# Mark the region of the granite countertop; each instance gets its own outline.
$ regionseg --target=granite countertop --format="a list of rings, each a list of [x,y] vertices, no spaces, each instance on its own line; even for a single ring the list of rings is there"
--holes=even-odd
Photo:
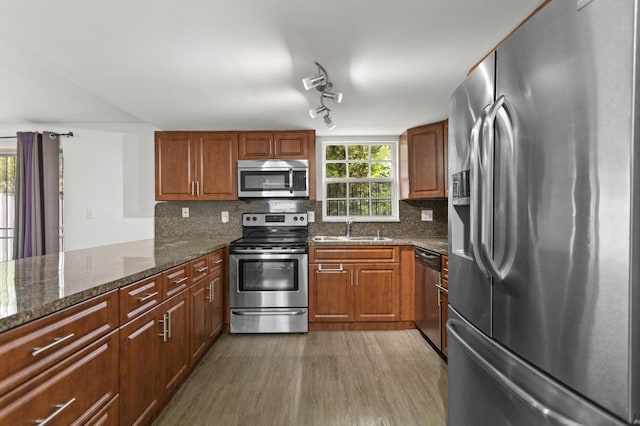
[[[315,241],[312,236],[309,239],[309,245],[339,245],[362,246],[385,245],[407,245],[420,247],[446,256],[448,255],[448,241],[447,237],[432,237],[416,236],[414,237],[387,237],[391,240],[373,241],[369,240],[365,241],[352,240],[346,241],[338,241],[334,240],[326,241]]]
[[[199,239],[153,239],[129,242],[5,262],[0,262],[0,332],[4,331],[115,289],[133,283],[227,246],[230,240]],[[341,241],[319,242],[309,239],[310,245],[413,245],[445,255],[448,253],[447,237],[392,237],[387,241]]]
[[[198,239],[149,239],[29,258],[5,262],[0,262],[0,332],[44,316],[95,296],[148,277],[224,247],[230,242],[226,240]]]

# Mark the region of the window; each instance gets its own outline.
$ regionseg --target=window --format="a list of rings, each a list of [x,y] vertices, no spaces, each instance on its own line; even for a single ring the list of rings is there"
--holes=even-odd
[[[397,141],[322,141],[323,185],[323,221],[345,221],[348,217],[358,221],[398,221],[397,169],[396,165],[397,151]]]
[[[4,261],[12,259],[13,255],[13,240],[15,201],[15,169],[16,159],[15,152],[7,152],[3,149],[0,153],[0,261]]]
[[[16,152],[15,143],[13,143],[13,147],[9,148],[4,146],[0,146],[0,261],[13,260],[13,249],[15,206],[15,178]],[[60,243],[59,250],[62,252],[64,248],[63,223],[63,161],[62,148],[61,146],[59,159],[60,163],[59,186],[60,190],[59,197],[59,212],[60,222],[59,227]]]

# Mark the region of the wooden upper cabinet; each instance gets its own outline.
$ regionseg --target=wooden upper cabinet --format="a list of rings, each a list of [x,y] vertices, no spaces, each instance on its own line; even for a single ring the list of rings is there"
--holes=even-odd
[[[273,158],[273,132],[241,132],[239,136],[239,140],[238,144],[239,148],[239,153],[238,158],[242,160],[261,159],[268,159]]]
[[[195,144],[191,132],[155,132],[155,174],[156,200],[183,200],[193,198],[192,191],[192,184],[195,180],[195,167],[194,156],[196,152]]]
[[[283,131],[273,132],[254,131],[250,132],[241,132],[239,138],[239,159],[243,160],[260,159],[308,159],[308,149],[310,135],[309,131]]]
[[[155,160],[156,200],[162,201],[179,200],[237,200],[237,181],[238,137],[237,132],[203,132],[170,131],[155,133]]]
[[[200,185],[198,197],[205,200],[237,200],[237,162],[238,156],[237,141],[238,135],[234,132],[203,132],[197,134],[200,151],[199,162],[197,166],[197,174]]]
[[[414,199],[445,198],[445,175],[446,171],[445,162],[444,122],[437,123],[418,127],[407,130],[400,138],[400,186],[402,199]]]

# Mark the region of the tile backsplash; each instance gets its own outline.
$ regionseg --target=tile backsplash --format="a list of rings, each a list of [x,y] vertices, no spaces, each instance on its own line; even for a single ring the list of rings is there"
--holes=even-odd
[[[315,211],[315,222],[309,224],[309,235],[342,235],[345,231],[345,222],[322,222],[322,202],[303,200],[274,200],[208,201],[158,202],[155,206],[155,238],[177,237],[186,236],[193,237],[235,239],[242,235],[241,216],[244,212],[288,211]],[[412,200],[399,202],[400,222],[354,222],[351,229],[352,235],[375,235],[379,229],[381,235],[394,237],[415,236],[447,237],[447,200]],[[421,221],[421,211],[430,208],[433,212],[433,221]],[[222,223],[221,216],[223,211],[229,212],[229,223]],[[189,218],[182,218],[182,207],[189,207]]]

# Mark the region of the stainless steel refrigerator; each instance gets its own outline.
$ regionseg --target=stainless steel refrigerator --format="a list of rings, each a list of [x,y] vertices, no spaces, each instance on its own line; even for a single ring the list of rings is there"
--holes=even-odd
[[[452,95],[449,140],[449,354],[449,390],[448,425],[591,425],[640,424],[640,138],[638,94],[638,0],[552,0],[487,58]]]

